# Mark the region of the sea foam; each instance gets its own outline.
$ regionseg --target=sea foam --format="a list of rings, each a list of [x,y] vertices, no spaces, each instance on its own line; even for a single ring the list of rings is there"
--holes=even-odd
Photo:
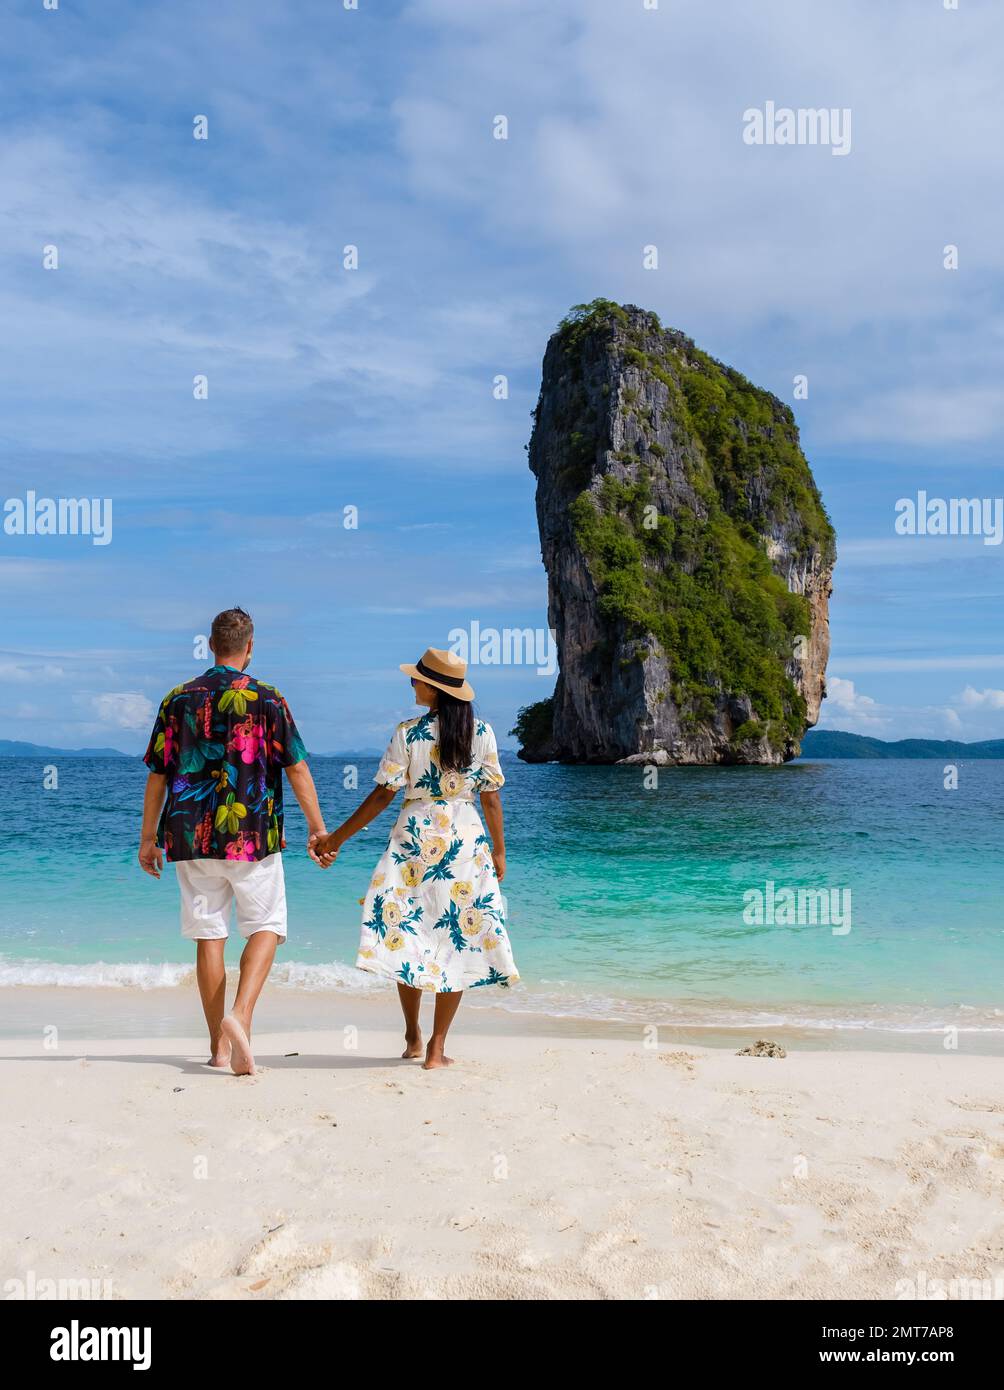
[[[189,963],[111,962],[70,963],[0,957],[0,988],[23,987],[163,989],[195,984],[195,966]],[[313,964],[293,961],[276,964],[271,973],[270,983],[285,988],[307,992],[330,991],[368,992],[382,987],[380,981],[340,962]],[[227,972],[230,979],[235,980],[238,972],[234,965]]]

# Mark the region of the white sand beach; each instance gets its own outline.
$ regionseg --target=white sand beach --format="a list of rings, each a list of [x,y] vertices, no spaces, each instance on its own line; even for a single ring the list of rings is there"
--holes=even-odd
[[[458,1066],[431,1074],[396,1058],[402,1044],[388,1004],[359,1032],[263,1032],[254,1040],[262,1071],[255,1080],[209,1071],[200,1039],[88,1040],[46,1051],[40,1038],[0,1042],[4,1182],[0,1265],[8,1299],[30,1280],[90,1280],[105,1296],[216,1299],[409,1299],[896,1298],[947,1281],[991,1280],[1004,1274],[1004,1100],[999,1059],[953,1054],[790,1051],[785,1059],[739,1057],[729,1050],[584,1036],[534,1037],[529,1028],[502,1035],[460,1025],[451,1041]]]

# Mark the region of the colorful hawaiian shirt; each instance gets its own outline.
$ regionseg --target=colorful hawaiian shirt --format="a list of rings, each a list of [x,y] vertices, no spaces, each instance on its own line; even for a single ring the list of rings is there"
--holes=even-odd
[[[168,793],[158,832],[158,843],[170,861],[204,858],[255,862],[283,848],[282,769],[304,760],[306,753],[288,705],[277,689],[231,667],[218,665],[170,692],[162,702],[144,760],[151,771],[168,777]]]

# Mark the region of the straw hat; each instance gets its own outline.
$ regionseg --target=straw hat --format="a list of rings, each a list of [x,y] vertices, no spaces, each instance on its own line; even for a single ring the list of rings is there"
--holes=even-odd
[[[462,701],[472,701],[475,697],[475,692],[466,680],[467,663],[450,651],[428,648],[416,664],[400,664],[400,670],[414,679],[420,680]]]

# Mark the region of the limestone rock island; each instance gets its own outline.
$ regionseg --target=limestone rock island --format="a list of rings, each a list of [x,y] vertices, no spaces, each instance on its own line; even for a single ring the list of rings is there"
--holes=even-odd
[[[684,333],[662,327],[655,313],[598,299],[571,312],[548,342],[529,452],[543,558],[548,577],[550,625],[556,633],[560,669],[553,697],[520,711],[515,731],[528,761],[770,764],[797,757],[802,735],[818,718],[829,648],[828,607],[836,539],[801,446],[792,410],[782,401],[704,353]]]

